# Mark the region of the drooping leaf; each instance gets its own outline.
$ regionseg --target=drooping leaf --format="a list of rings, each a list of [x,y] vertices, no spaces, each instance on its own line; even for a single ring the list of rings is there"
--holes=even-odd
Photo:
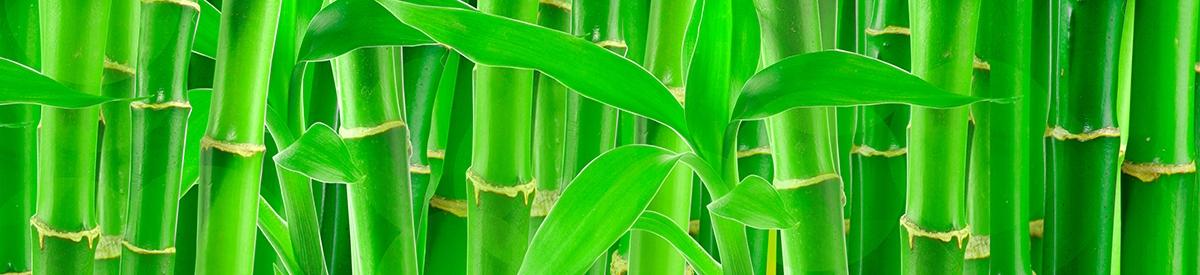
[[[318,181],[332,183],[351,183],[359,181],[365,174],[363,170],[355,164],[344,142],[333,129],[322,123],[315,123],[295,142],[275,155],[272,159],[281,167],[302,174]]]
[[[675,224],[667,217],[657,212],[651,211],[646,211],[637,220],[631,229],[647,231],[662,238],[678,250],[695,270],[700,274],[722,274],[721,265],[710,255],[690,236],[682,228]]]
[[[109,102],[122,100],[103,96],[87,94],[62,84],[50,78],[27,66],[5,58],[0,58],[0,105],[17,104],[33,104],[63,108],[84,108]]]
[[[688,136],[682,109],[660,81],[636,64],[586,40],[561,32],[519,21],[469,10],[420,5],[398,0],[378,0],[382,5],[401,21],[427,34],[437,42],[448,45],[475,62],[492,66],[534,69],[546,74],[584,96],[632,113],[660,122],[674,129],[684,136]],[[564,57],[569,57],[571,62],[564,62]]]
[[[276,253],[277,258],[282,261],[284,269],[290,274],[295,274],[301,269],[294,254],[292,241],[289,237],[288,232],[287,225],[280,216],[261,195],[259,199],[257,223],[257,227],[267,239],[268,243]]]
[[[889,104],[906,104],[934,108],[951,108],[983,101],[1003,102],[1011,99],[987,99],[952,93],[936,87],[897,67],[868,57],[837,50],[830,50],[789,57],[755,74],[743,87],[733,111],[733,119],[755,119],[764,118],[796,107],[832,107]]]
[[[707,206],[712,214],[731,219],[752,227],[762,229],[783,229],[795,227],[800,221],[788,211],[787,205],[773,186],[764,179],[756,175],[752,175],[745,179],[728,194],[715,200]]]
[[[321,10],[312,20],[306,32],[304,40],[300,47],[299,56],[301,61],[325,60],[339,56],[354,49],[368,47],[427,45],[435,43],[427,35],[402,23],[376,2],[369,0],[365,1],[336,1]],[[471,9],[470,5],[454,0],[407,0],[414,3],[465,9]]]
[[[728,115],[731,103],[730,89],[732,36],[732,15],[730,1],[704,1],[696,4],[699,14],[693,14],[692,19],[696,34],[695,48],[688,63],[685,87],[685,110],[687,122],[692,135],[688,137],[692,142],[695,150],[703,157],[717,157],[722,146],[722,142],[729,119]]]
[[[188,94],[188,100],[192,107],[192,110],[188,120],[188,124],[185,141],[183,167],[181,184],[183,185],[179,190],[188,190],[195,184],[198,179],[200,168],[200,141],[205,134],[207,128],[211,103],[212,89],[191,89]],[[181,197],[187,192],[180,192]]]
[[[629,145],[608,151],[589,163],[568,186],[532,239],[521,267],[520,274],[579,274],[628,230],[647,207],[664,180],[679,159],[675,153],[662,148],[645,145]]]
[[[220,10],[207,1],[203,0],[196,0],[201,8],[192,46],[192,51],[200,55],[207,57],[211,59],[215,59],[217,48],[217,41],[220,24]]]

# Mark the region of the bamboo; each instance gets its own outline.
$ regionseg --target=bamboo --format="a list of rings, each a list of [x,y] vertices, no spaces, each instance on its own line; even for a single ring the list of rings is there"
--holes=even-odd
[[[121,242],[122,230],[125,223],[128,191],[130,181],[131,147],[131,115],[128,102],[113,102],[104,104],[100,108],[100,121],[102,125],[96,202],[97,224],[100,228],[100,237],[96,247],[94,273],[99,274],[119,274],[121,266]],[[102,95],[118,98],[128,98],[134,96],[136,46],[138,38],[139,2],[132,0],[116,0],[111,3],[109,28],[106,48]]]
[[[848,273],[842,203],[844,198],[841,176],[838,171],[836,116],[834,108],[806,108],[787,111],[766,120],[771,139],[772,156],[775,164],[775,187],[789,202],[796,213],[804,213],[802,220],[807,221],[797,227],[781,231],[782,238],[785,274],[794,274],[818,272],[836,274]],[[822,50],[817,1],[755,1],[763,31],[763,64],[772,64],[791,55]]]
[[[1118,149],[1120,142],[1116,111],[1118,54],[1122,29],[1125,1],[1060,1],[1059,18],[1057,30],[1061,42],[1056,50],[1060,73],[1056,81],[1055,116],[1047,130],[1053,144],[1053,162],[1047,200],[1053,205],[1045,222],[1046,237],[1050,244],[1043,269],[1048,272],[1083,272],[1093,274],[1106,274],[1110,272],[1112,227],[1114,213]]]
[[[1123,219],[1121,255],[1121,273],[1182,274],[1195,271],[1195,259],[1187,245],[1194,245],[1197,235],[1193,228],[1187,228],[1188,219],[1196,217],[1194,213],[1188,213],[1196,192],[1195,151],[1194,83],[1195,45],[1197,38],[1198,3],[1194,0],[1176,1],[1136,1],[1134,32],[1130,108],[1130,129],[1125,161],[1121,166],[1123,187]]]
[[[536,77],[537,92],[535,107],[533,147],[536,148],[534,162],[534,172],[537,179],[537,192],[531,206],[530,237],[534,234],[557,200],[566,184],[574,175],[564,172],[564,156],[571,151],[565,147],[567,136],[566,128],[568,112],[567,100],[569,92],[565,86],[548,76],[538,73]],[[572,32],[572,14],[580,14],[573,7],[575,1],[541,1],[539,7],[538,25],[564,32]]]
[[[473,84],[470,80],[474,65],[467,60],[455,54],[451,58],[459,58],[463,62],[456,67],[457,80],[443,85],[453,85],[445,95],[440,94],[435,104],[434,121],[438,121],[431,130],[431,137],[439,137],[428,144],[431,167],[442,167],[432,172],[442,174],[436,192],[430,202],[430,206],[425,269],[426,274],[465,274],[466,262],[467,237],[467,181],[465,177],[471,153],[472,93]]]
[[[741,123],[740,129],[737,139],[737,158],[739,178],[745,178],[751,175],[757,175],[769,181],[773,179],[773,166],[769,141],[769,134],[761,121],[746,121]],[[775,267],[769,259],[774,258],[778,252],[772,249],[771,244],[772,233],[778,230],[768,230],[747,228],[747,237],[755,274],[768,274],[775,271]]]
[[[901,105],[860,106],[858,134],[851,157],[856,168],[852,175],[858,183],[857,190],[850,229],[852,235],[859,234],[861,259],[855,263],[855,258],[851,258],[851,272],[855,274],[900,274],[900,230],[897,221],[904,213],[904,194],[906,186],[905,171],[907,167],[906,157],[908,148],[906,138],[909,114],[909,107]],[[865,54],[905,69],[910,68],[910,36],[907,32],[909,24],[907,0],[876,1],[874,6],[867,7],[871,10],[865,32],[864,50]]]
[[[0,138],[7,146],[0,146],[0,155],[13,156],[0,159],[0,174],[6,175],[6,181],[10,182],[11,188],[5,189],[5,195],[0,198],[0,228],[10,229],[6,234],[0,235],[0,243],[8,244],[10,248],[0,252],[0,272],[18,273],[31,271],[31,260],[33,244],[28,219],[33,216],[37,169],[37,141],[38,107],[29,105],[0,106]],[[39,67],[39,47],[38,6],[36,0],[15,0],[0,4],[0,56],[35,68]]]
[[[257,204],[264,152],[264,122],[272,48],[281,2],[276,0],[258,1],[230,0],[223,3],[218,44],[213,96],[208,128],[201,142],[201,169],[199,183],[196,274],[246,274],[251,272],[254,255],[247,252],[255,246],[255,220],[257,216]]]
[[[1001,142],[992,142],[993,138],[992,131],[996,122],[991,115],[991,106],[974,105],[970,110],[969,119],[968,168],[967,172],[966,201],[970,238],[966,243],[964,255],[964,274],[991,274],[990,241],[993,208],[991,208],[992,184],[991,170],[995,167],[991,153],[993,145],[1002,146]],[[971,90],[972,94],[981,96],[992,94],[990,61],[992,53],[993,25],[985,24],[979,27],[975,50],[973,78]],[[984,7],[978,18],[982,22],[994,22],[992,10],[995,1],[982,1]]]
[[[38,193],[36,213],[30,221],[33,237],[37,244],[33,257],[33,271],[37,274],[81,274],[93,271],[95,242],[100,232],[94,214],[98,129],[98,108],[62,109],[46,107],[42,109],[38,141]],[[98,95],[101,90],[104,55],[107,35],[110,1],[49,0],[40,2],[41,41],[42,73],[62,83],[86,93]]]
[[[133,127],[132,174],[137,175],[130,180],[129,218],[126,222],[124,239],[118,249],[123,253],[122,274],[164,274],[174,271],[176,220],[178,207],[177,200],[180,191],[184,144],[191,108],[184,85],[186,78],[193,33],[200,11],[190,6],[165,2],[144,3],[140,14],[146,24],[141,26],[138,61],[137,96],[151,98],[132,104]]]
[[[835,29],[835,48],[849,52],[862,53],[861,36],[864,32],[859,20],[859,0],[837,0],[836,4]],[[855,168],[852,164],[851,155],[854,143],[854,135],[856,126],[859,107],[839,107],[835,109],[836,129],[835,137],[837,142],[838,175],[852,175]],[[845,203],[843,203],[843,224],[849,225],[854,206],[851,202],[855,199],[859,192],[848,178],[843,184],[843,193],[845,197]],[[853,243],[860,242],[856,235],[850,235],[848,226],[846,228],[847,256],[848,260],[854,256],[861,254]]]
[[[959,274],[963,272],[963,255],[969,227],[965,218],[964,184],[966,179],[967,108],[931,109],[913,107],[912,112],[908,161],[908,188],[905,214],[901,219],[901,267],[905,274]],[[909,2],[912,40],[912,69],[914,74],[943,89],[957,93],[970,92],[972,65],[978,20],[979,0],[936,1],[915,0]]]
[[[1044,220],[1046,212],[1046,184],[1048,177],[1046,165],[1047,139],[1044,134],[1035,130],[1046,128],[1049,118],[1049,101],[1052,75],[1050,67],[1051,63],[1051,51],[1050,6],[1053,0],[1034,0],[1032,11],[1033,22],[1031,40],[1031,87],[1029,99],[1029,121],[1028,128],[1033,130],[1029,131],[1029,138],[1030,148],[1028,155],[1030,171],[1029,182],[1029,199],[1031,254],[1031,260],[1032,272],[1043,272],[1042,265],[1044,254],[1043,242]]]
[[[402,49],[403,72],[405,115],[411,131],[409,138],[411,149],[408,160],[410,168],[410,181],[413,188],[413,205],[415,228],[417,232],[418,260],[423,265],[424,254],[427,249],[425,240],[427,235],[428,214],[429,210],[427,196],[436,190],[436,185],[432,186],[432,167],[426,149],[430,141],[430,135],[434,105],[447,61],[452,58],[458,58],[449,49],[439,46],[419,46]],[[429,189],[435,187],[434,191]]]

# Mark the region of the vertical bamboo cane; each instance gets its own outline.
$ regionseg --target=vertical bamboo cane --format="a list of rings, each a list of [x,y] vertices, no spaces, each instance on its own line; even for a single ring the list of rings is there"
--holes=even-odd
[[[37,143],[38,107],[30,105],[0,106],[0,140],[4,140],[7,145],[0,148],[0,155],[11,156],[0,160],[0,173],[5,175],[11,186],[0,199],[0,227],[13,230],[0,236],[0,243],[9,244],[10,249],[0,251],[0,272],[20,273],[30,271],[33,246],[30,229],[27,225],[29,218],[33,216],[37,169]],[[0,4],[0,56],[35,68],[39,67],[39,43],[38,4],[36,0],[15,0]]]
[[[568,109],[567,105],[568,89],[557,81],[539,72],[536,76],[537,84],[536,107],[534,122],[534,146],[535,150],[534,167],[537,184],[537,191],[531,206],[530,236],[534,234],[561,194],[564,184],[574,176],[564,171],[564,157],[569,151],[565,149]],[[568,0],[549,0],[540,2],[538,25],[564,32],[572,32],[572,13],[579,13],[573,9],[574,1]]]
[[[458,67],[448,72],[457,74],[454,82],[443,81],[444,88],[440,89],[438,98],[435,104],[434,121],[431,136],[436,138],[430,143],[429,152],[432,167],[441,167],[433,171],[440,181],[435,195],[430,202],[430,208],[425,269],[427,274],[465,274],[467,258],[461,256],[466,253],[467,243],[466,217],[467,213],[467,181],[465,177],[471,152],[472,85],[471,76],[474,65],[456,54],[450,58],[460,59],[462,63],[447,63]]]
[[[1042,266],[1043,258],[1043,239],[1046,198],[1045,194],[1047,178],[1046,158],[1047,152],[1046,137],[1035,129],[1045,129],[1049,119],[1049,102],[1052,74],[1050,69],[1051,61],[1051,33],[1050,6],[1053,0],[1034,0],[1032,9],[1031,62],[1031,88],[1029,96],[1029,121],[1028,128],[1033,130],[1029,131],[1028,141],[1030,145],[1028,155],[1030,171],[1029,182],[1029,205],[1030,219],[1029,223],[1031,246],[1031,260],[1032,272],[1043,272]]]
[[[101,105],[100,120],[102,127],[97,189],[96,208],[100,230],[100,238],[96,248],[94,273],[99,274],[119,274],[121,261],[121,244],[122,228],[125,222],[131,163],[131,115],[128,102],[114,102]],[[140,2],[132,0],[116,0],[111,3],[110,18],[104,66],[102,95],[118,98],[128,98],[134,95],[136,47],[138,36],[138,23]]]

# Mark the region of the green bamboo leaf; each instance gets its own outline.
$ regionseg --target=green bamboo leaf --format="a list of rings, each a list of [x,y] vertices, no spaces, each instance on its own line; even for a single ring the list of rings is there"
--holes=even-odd
[[[323,123],[316,123],[310,127],[298,140],[275,155],[272,159],[281,167],[302,174],[318,181],[330,183],[351,183],[359,181],[365,174],[361,168],[355,165],[348,149],[343,141],[333,129]]]
[[[212,88],[189,90],[188,99],[192,107],[191,113],[189,117],[184,150],[184,161],[181,184],[185,185],[179,190],[189,190],[196,182],[199,176],[200,158],[200,140],[204,135],[208,124],[209,112],[211,106]],[[180,192],[181,197],[188,192]]]
[[[299,56],[301,61],[310,61],[331,59],[357,48],[391,46],[409,46],[434,44],[433,40],[423,33],[407,25],[403,24],[375,1],[336,1],[324,8],[313,18],[306,32],[304,40],[300,47]],[[469,5],[455,0],[407,0],[410,2],[428,5],[467,9],[472,9]]]
[[[220,10],[213,6],[209,1],[201,0],[196,0],[201,8],[192,46],[192,51],[200,55],[211,59],[215,59],[217,48],[217,39],[220,25]]]
[[[420,5],[397,0],[377,0],[399,20],[429,35],[433,40],[451,47],[477,63],[494,66],[534,69],[550,76],[584,96],[632,113],[637,114],[670,126],[682,135],[688,136],[682,108],[661,82],[636,64],[586,40],[558,31],[507,18],[489,15],[470,10]],[[570,57],[571,62],[564,62],[563,57]]]
[[[721,142],[729,121],[731,72],[732,30],[732,13],[729,1],[704,1],[697,4],[690,25],[695,25],[694,31],[696,36],[695,47],[688,63],[685,87],[686,119],[692,134],[689,138],[700,155],[707,158],[716,158],[722,146]],[[694,29],[689,25],[689,34]]]
[[[782,60],[756,74],[747,81],[733,110],[733,119],[755,119],[764,118],[796,107],[832,107],[889,104],[906,104],[934,108],[948,108],[962,106],[982,101],[1007,102],[1012,99],[987,99],[952,93],[936,87],[897,67],[868,57],[837,50],[832,50],[794,56]]]
[[[257,226],[259,230],[266,238],[269,244],[276,253],[277,258],[282,261],[284,269],[288,271],[288,274],[297,274],[296,272],[301,269],[294,253],[292,241],[289,237],[287,226],[283,219],[263,197],[259,196],[259,207],[257,221]]]
[[[792,228],[798,225],[800,221],[788,211],[788,204],[784,202],[780,195],[771,184],[761,177],[752,175],[745,179],[728,194],[715,200],[707,206],[712,214],[731,219],[755,228],[764,229],[783,229]]]
[[[63,108],[83,108],[120,100],[116,98],[87,94],[66,86],[50,78],[27,66],[5,58],[0,58],[0,105],[17,104],[33,104]]]
[[[676,248],[699,274],[722,274],[721,266],[690,236],[686,232],[667,217],[657,212],[651,211],[645,211],[637,220],[631,229],[647,231],[654,234],[662,238]]]
[[[632,227],[657,192],[661,184],[678,160],[678,156],[673,152],[657,147],[645,145],[629,145],[608,151],[589,163],[569,185],[532,239],[521,267],[520,274],[580,274],[601,254]]]

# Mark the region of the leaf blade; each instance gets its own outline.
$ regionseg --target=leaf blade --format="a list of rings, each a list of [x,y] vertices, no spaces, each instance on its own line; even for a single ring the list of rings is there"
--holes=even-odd
[[[122,100],[120,99],[84,93],[52,79],[27,66],[5,58],[0,58],[0,105],[17,104],[33,104],[63,108],[84,108],[110,102]]]
[[[706,253],[704,249],[681,228],[673,223],[669,218],[657,212],[651,211],[645,211],[634,224],[632,229],[646,231],[658,236],[669,243],[676,248],[699,274],[722,274],[722,270],[720,264],[710,255]]]
[[[773,186],[764,179],[756,175],[751,175],[745,179],[728,194],[715,200],[707,206],[712,214],[731,219],[752,227],[762,229],[783,229],[795,227],[799,224],[798,218],[787,210],[788,206]]]
[[[355,164],[349,150],[343,141],[333,129],[323,123],[317,123],[311,126],[292,144],[281,150],[272,158],[279,166],[318,181],[332,183],[353,183],[359,181],[366,173]]]

